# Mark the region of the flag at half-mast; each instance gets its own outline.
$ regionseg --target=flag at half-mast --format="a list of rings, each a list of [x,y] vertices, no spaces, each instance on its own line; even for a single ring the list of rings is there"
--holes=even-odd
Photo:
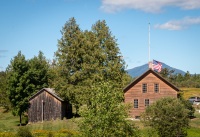
[[[162,68],[162,63],[158,61],[154,60],[153,61],[153,70],[157,70],[155,71],[160,72]]]

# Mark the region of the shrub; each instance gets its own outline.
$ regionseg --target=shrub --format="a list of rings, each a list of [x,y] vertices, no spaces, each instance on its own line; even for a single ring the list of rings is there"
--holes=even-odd
[[[171,98],[167,97],[169,98],[163,98],[155,102],[148,107],[147,107],[145,111],[142,115],[142,121],[144,122],[145,126],[149,126],[153,128],[158,134],[161,137],[170,137],[187,136],[187,129],[189,128],[189,124],[188,111],[179,99]]]
[[[19,127],[19,128],[16,135],[18,136],[16,137],[33,137],[33,136],[29,128],[25,126],[26,127]]]

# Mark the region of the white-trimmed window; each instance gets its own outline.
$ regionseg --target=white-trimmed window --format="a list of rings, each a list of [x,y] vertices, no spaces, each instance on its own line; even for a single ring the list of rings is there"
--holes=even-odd
[[[142,86],[142,93],[147,93],[147,83],[143,83]]]
[[[155,93],[159,93],[159,84],[158,83],[154,83],[154,91]]]
[[[149,99],[145,99],[145,107],[149,106]]]
[[[134,108],[138,108],[138,99],[134,99]]]

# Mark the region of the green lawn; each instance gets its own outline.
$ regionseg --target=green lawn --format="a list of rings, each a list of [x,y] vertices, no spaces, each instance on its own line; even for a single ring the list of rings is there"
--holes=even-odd
[[[3,132],[16,131],[18,127],[19,121],[19,117],[17,117],[13,116],[11,112],[3,112],[5,111],[1,106],[0,109],[0,132]]]
[[[190,125],[191,127],[188,131],[188,137],[200,137],[200,113],[196,111],[195,114],[195,118],[191,119]]]
[[[41,122],[29,124],[27,126],[32,130],[43,130],[56,131],[65,129],[70,130],[76,130],[78,129],[77,124],[79,120],[79,118],[73,119],[73,118],[71,119],[58,120],[50,121],[46,121],[42,123]]]
[[[78,118],[74,119],[66,119],[62,120],[46,121],[42,123],[40,122],[36,123],[28,124],[26,126],[34,135],[39,137],[42,136],[49,136],[49,134],[53,134],[53,136],[56,136],[63,137],[67,135],[74,135],[78,134],[77,129],[78,131],[77,122],[81,120]],[[3,112],[5,111],[1,106],[0,109],[0,137],[6,137],[15,136],[16,133],[19,128],[19,117],[17,116],[13,116],[11,112]],[[24,121],[23,124],[25,123]]]

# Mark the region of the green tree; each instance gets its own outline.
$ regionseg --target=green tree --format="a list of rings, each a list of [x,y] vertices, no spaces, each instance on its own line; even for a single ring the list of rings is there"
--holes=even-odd
[[[157,133],[160,137],[175,137],[186,136],[187,134],[187,129],[189,128],[189,124],[188,111],[179,99],[171,98],[167,97],[169,98],[163,98],[155,102],[148,107],[146,109],[141,118],[145,126],[149,126],[153,128]]]
[[[167,68],[163,68],[160,73],[162,77],[166,78],[168,80],[173,83],[175,83],[175,77],[174,70],[170,70]]]
[[[83,87],[81,90],[82,81],[85,79],[83,64],[84,58],[83,60],[84,55],[87,55],[86,51],[88,51],[84,49],[85,42],[83,33],[80,29],[78,25],[76,24],[76,20],[72,17],[64,26],[61,31],[62,37],[58,42],[58,49],[55,54],[56,58],[56,65],[57,65],[56,69],[59,71],[58,76],[59,77],[58,81],[59,81],[57,86],[56,87],[60,95],[66,100],[70,100],[70,101],[75,107],[77,111],[80,105],[80,99],[81,91],[84,91]]]
[[[122,89],[125,83],[127,83],[122,80],[127,80],[127,75],[125,71],[124,62],[117,46],[116,39],[112,35],[105,21],[97,21],[97,23],[93,25],[91,31],[82,31],[77,24],[75,19],[71,18],[64,26],[61,31],[62,37],[58,42],[58,49],[55,54],[56,58],[56,69],[60,72],[58,73],[59,81],[57,87],[59,94],[69,100],[75,106],[77,110],[83,104],[90,104],[90,98],[88,98],[91,92],[97,92],[91,90],[91,85],[95,84],[96,82],[108,80],[112,81],[117,87]]]
[[[28,65],[29,69],[28,70],[27,75],[26,90],[32,92],[32,95],[42,88],[49,87],[49,65],[45,57],[41,51],[39,51],[38,56],[34,56],[32,59],[28,60]]]
[[[0,102],[0,107],[3,107],[7,110],[11,109],[10,108],[10,103],[6,90],[7,92],[6,88],[7,90],[7,75],[5,71],[1,71],[0,74],[0,99],[1,97]]]
[[[184,87],[183,85],[184,77],[183,75],[179,73],[179,74],[176,75],[175,80],[176,83],[173,83],[177,85],[175,86]]]
[[[27,60],[26,60],[24,55],[19,52],[18,51],[17,57],[16,55],[12,61],[11,59],[11,62],[7,69],[8,75],[8,93],[10,101],[12,105],[13,114],[15,115],[19,115],[20,117],[20,123],[21,125],[21,120],[23,112],[27,109],[28,105],[28,97],[30,93],[23,90],[26,88],[26,84],[25,83],[27,79],[25,78],[27,78],[28,64]]]
[[[103,82],[96,85],[92,86],[92,90],[96,91],[96,93],[92,92],[90,96],[91,100],[91,102],[89,106],[84,108],[81,112],[81,116],[83,117],[83,120],[79,126],[82,134],[82,136],[91,137],[111,137],[118,136],[122,137],[139,136],[138,127],[137,129],[131,121],[125,119],[128,117],[128,106],[125,106],[121,101],[122,96],[123,98],[123,93],[115,87],[112,83],[113,82]]]
[[[183,98],[183,92],[178,94],[178,98],[182,103],[184,106],[188,111],[188,116],[189,118],[193,118],[194,117],[195,109],[193,106],[193,104],[189,101]]]
[[[12,59],[10,64],[7,69],[8,77],[8,94],[10,101],[12,105],[13,114],[16,115],[20,116],[20,126],[21,124],[22,119],[22,115],[27,109],[29,104],[28,101],[29,97],[39,90],[44,87],[48,87],[48,64],[42,52],[39,52],[38,56],[33,58],[34,59],[26,60],[24,55],[20,52],[18,52],[17,56],[16,56]]]
[[[125,68],[125,63],[118,47],[117,41],[111,32],[105,21],[105,20],[101,21],[97,21],[92,27],[92,29],[91,31],[95,36],[95,45],[96,53],[94,54],[95,58],[99,60],[98,65],[99,72],[102,77],[103,80],[109,80],[114,82],[112,83],[116,85],[115,86],[119,88],[123,88],[125,86],[121,84],[124,82],[122,80],[124,75],[126,75]]]

